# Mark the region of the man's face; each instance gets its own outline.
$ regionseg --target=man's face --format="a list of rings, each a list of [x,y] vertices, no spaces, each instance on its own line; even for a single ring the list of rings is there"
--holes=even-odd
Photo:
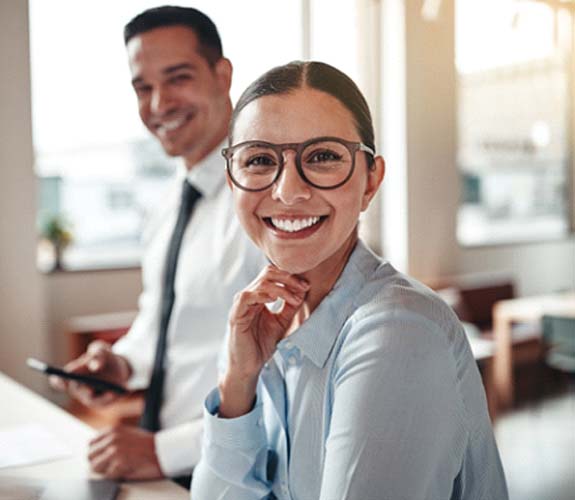
[[[222,58],[212,67],[198,51],[198,38],[192,30],[183,26],[168,26],[154,29],[136,36],[128,42],[127,47],[133,86],[137,95],[140,117],[152,134],[158,138],[167,154],[184,157],[188,164],[193,164],[210,152],[225,136],[230,116],[229,91],[231,76],[231,67],[228,60]]]

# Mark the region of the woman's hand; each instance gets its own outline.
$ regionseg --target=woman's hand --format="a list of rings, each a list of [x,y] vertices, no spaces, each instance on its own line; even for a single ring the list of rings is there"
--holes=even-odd
[[[302,305],[310,285],[304,280],[279,269],[269,264],[248,287],[236,295],[230,314],[230,334],[228,344],[228,363],[227,370],[219,386],[221,402],[219,412],[220,416],[230,418],[249,413],[253,404],[259,374],[264,364],[271,358],[279,341],[286,335],[295,315]],[[278,298],[284,301],[283,307],[277,312],[271,312],[265,304],[275,302]]]

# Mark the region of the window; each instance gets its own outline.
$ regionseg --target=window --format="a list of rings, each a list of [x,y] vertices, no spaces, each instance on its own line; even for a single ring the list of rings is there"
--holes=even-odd
[[[482,245],[562,238],[569,232],[569,198],[570,130],[573,125],[572,80],[574,73],[572,47],[573,4],[533,0],[456,0],[456,63],[458,74],[458,164],[461,172],[462,194],[458,216],[457,238],[464,245]]]
[[[35,167],[39,180],[39,220],[56,215],[70,222],[74,242],[65,254],[65,266],[69,269],[125,266],[138,264],[140,252],[139,238],[148,213],[161,199],[174,171],[174,160],[166,157],[161,148],[140,123],[133,93],[122,36],[123,25],[140,11],[159,4],[150,0],[135,0],[128,2],[94,2],[86,0],[29,0],[30,18],[33,125]],[[244,0],[240,2],[199,0],[178,2],[201,9],[215,21],[222,38],[225,53],[234,63],[233,101],[258,74],[275,65],[302,58],[301,3],[278,0]]]

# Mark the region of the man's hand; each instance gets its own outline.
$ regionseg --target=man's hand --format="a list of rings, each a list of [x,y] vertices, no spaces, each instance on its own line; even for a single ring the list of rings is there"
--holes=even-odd
[[[164,477],[157,458],[155,447],[154,434],[136,427],[118,426],[103,431],[90,442],[88,457],[93,471],[99,473],[108,478],[119,479],[156,479]]]
[[[113,353],[109,344],[102,341],[95,341],[90,344],[86,352],[78,358],[65,365],[63,369],[70,372],[95,376],[122,386],[126,383],[131,374],[131,367],[126,359]],[[50,376],[50,385],[57,390],[65,391],[85,405],[91,407],[104,406],[118,399],[119,395],[111,391],[99,393],[86,384],[66,380],[56,376]]]

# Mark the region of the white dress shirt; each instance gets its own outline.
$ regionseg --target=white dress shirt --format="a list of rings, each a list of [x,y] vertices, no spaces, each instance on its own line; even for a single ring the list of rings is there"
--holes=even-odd
[[[203,195],[196,204],[182,240],[175,282],[176,295],[168,330],[167,368],[164,389],[164,398],[160,416],[162,430],[156,433],[155,442],[159,462],[164,475],[172,477],[190,473],[199,460],[202,440],[202,416],[203,402],[208,392],[217,383],[217,354],[225,334],[229,310],[235,293],[243,288],[254,278],[265,263],[265,259],[245,234],[234,213],[231,193],[225,181],[224,164],[219,147],[187,173],[183,166],[176,177],[174,187],[164,205],[150,222],[144,234],[145,251],[142,262],[143,290],[139,300],[139,313],[129,332],[113,346],[114,352],[127,358],[134,372],[128,384],[131,389],[147,388],[150,379],[159,331],[162,280],[167,249],[177,215],[182,182],[185,176]]]

